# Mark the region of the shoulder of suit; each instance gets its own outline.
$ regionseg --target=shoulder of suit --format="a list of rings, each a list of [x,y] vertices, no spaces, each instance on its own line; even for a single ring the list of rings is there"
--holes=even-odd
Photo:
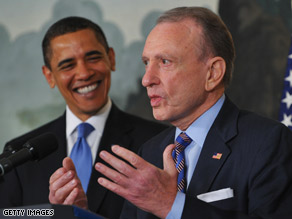
[[[61,124],[65,124],[65,116],[63,113],[63,115],[49,122],[34,129],[24,134],[12,139],[6,143],[4,148],[8,145],[12,145],[16,147],[20,147],[29,140],[51,130],[53,130],[56,128],[54,127],[59,127],[63,125]]]

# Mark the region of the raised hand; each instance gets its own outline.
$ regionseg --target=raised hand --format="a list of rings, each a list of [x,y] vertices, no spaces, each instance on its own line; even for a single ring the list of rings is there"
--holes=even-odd
[[[50,178],[50,187],[49,200],[52,204],[56,204],[75,205],[84,209],[88,209],[87,197],[83,189],[80,181],[77,175],[73,161],[69,157],[65,157],[63,161],[63,166],[54,172]]]
[[[103,178],[99,178],[98,181],[102,186],[123,197],[138,207],[145,211],[150,212],[161,218],[165,218],[171,209],[173,203],[177,193],[177,173],[171,153],[175,146],[174,144],[170,144],[165,150],[163,154],[163,160],[164,168],[163,170],[154,166],[143,159],[136,154],[122,147],[116,145],[112,147],[112,152],[130,163],[131,165],[125,162],[105,151],[100,152],[100,157],[106,162],[111,165],[114,169],[109,168],[101,163],[96,163],[95,169],[110,179]]]

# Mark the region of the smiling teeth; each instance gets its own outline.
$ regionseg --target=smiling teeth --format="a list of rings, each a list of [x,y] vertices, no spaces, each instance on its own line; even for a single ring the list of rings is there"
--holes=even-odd
[[[99,85],[95,84],[93,85],[92,85],[85,87],[77,89],[78,93],[83,94],[89,93],[90,92],[97,88],[97,86]]]

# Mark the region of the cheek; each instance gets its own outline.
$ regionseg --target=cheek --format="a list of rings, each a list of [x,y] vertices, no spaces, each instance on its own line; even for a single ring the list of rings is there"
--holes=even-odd
[[[55,80],[57,82],[57,86],[62,89],[65,89],[70,87],[70,84],[72,80],[73,76],[72,74],[60,74],[59,77],[56,77]]]
[[[105,84],[106,93],[108,93],[109,90],[111,85],[111,80],[110,73],[107,77],[106,75]]]
[[[111,65],[109,61],[108,60],[104,60],[97,63],[95,63],[91,66],[92,68],[93,69],[94,69],[100,72],[107,73],[111,71]]]
[[[168,82],[168,86],[166,90],[168,96],[172,102],[172,104],[176,105],[183,101],[186,96],[189,92],[190,89],[189,84],[187,80],[182,80],[182,78],[177,78],[176,80],[172,80]]]
[[[111,79],[111,73],[110,69],[106,66],[105,67],[102,71],[100,68],[97,72],[99,72],[103,74],[103,77],[106,83],[106,84],[110,83]]]
[[[202,96],[204,92],[204,84],[202,80],[200,82],[198,78],[185,77],[187,78],[182,80],[177,80],[173,87],[172,86],[170,91],[171,91],[170,95],[173,99],[172,100],[174,105],[178,105],[181,107],[185,106],[183,105],[188,105],[200,98],[201,94]]]

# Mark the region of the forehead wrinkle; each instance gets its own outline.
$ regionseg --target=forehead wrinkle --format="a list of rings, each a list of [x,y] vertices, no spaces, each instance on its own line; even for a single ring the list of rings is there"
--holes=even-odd
[[[184,19],[179,21],[171,22],[165,21],[167,22],[158,23],[150,33],[146,41],[145,45],[148,50],[143,49],[142,60],[148,59],[151,55],[151,51],[157,51],[154,49],[160,46],[164,49],[160,53],[153,56],[157,58],[166,57],[170,57],[171,52],[175,51],[178,46],[184,47],[181,49],[188,50],[183,54],[187,55],[190,52],[200,55],[201,53],[202,29],[200,25],[193,20],[188,18],[189,19]],[[160,38],[165,40],[157,40]],[[170,49],[174,46],[174,50]],[[184,57],[176,57],[181,59]],[[176,37],[173,36],[175,33]]]

